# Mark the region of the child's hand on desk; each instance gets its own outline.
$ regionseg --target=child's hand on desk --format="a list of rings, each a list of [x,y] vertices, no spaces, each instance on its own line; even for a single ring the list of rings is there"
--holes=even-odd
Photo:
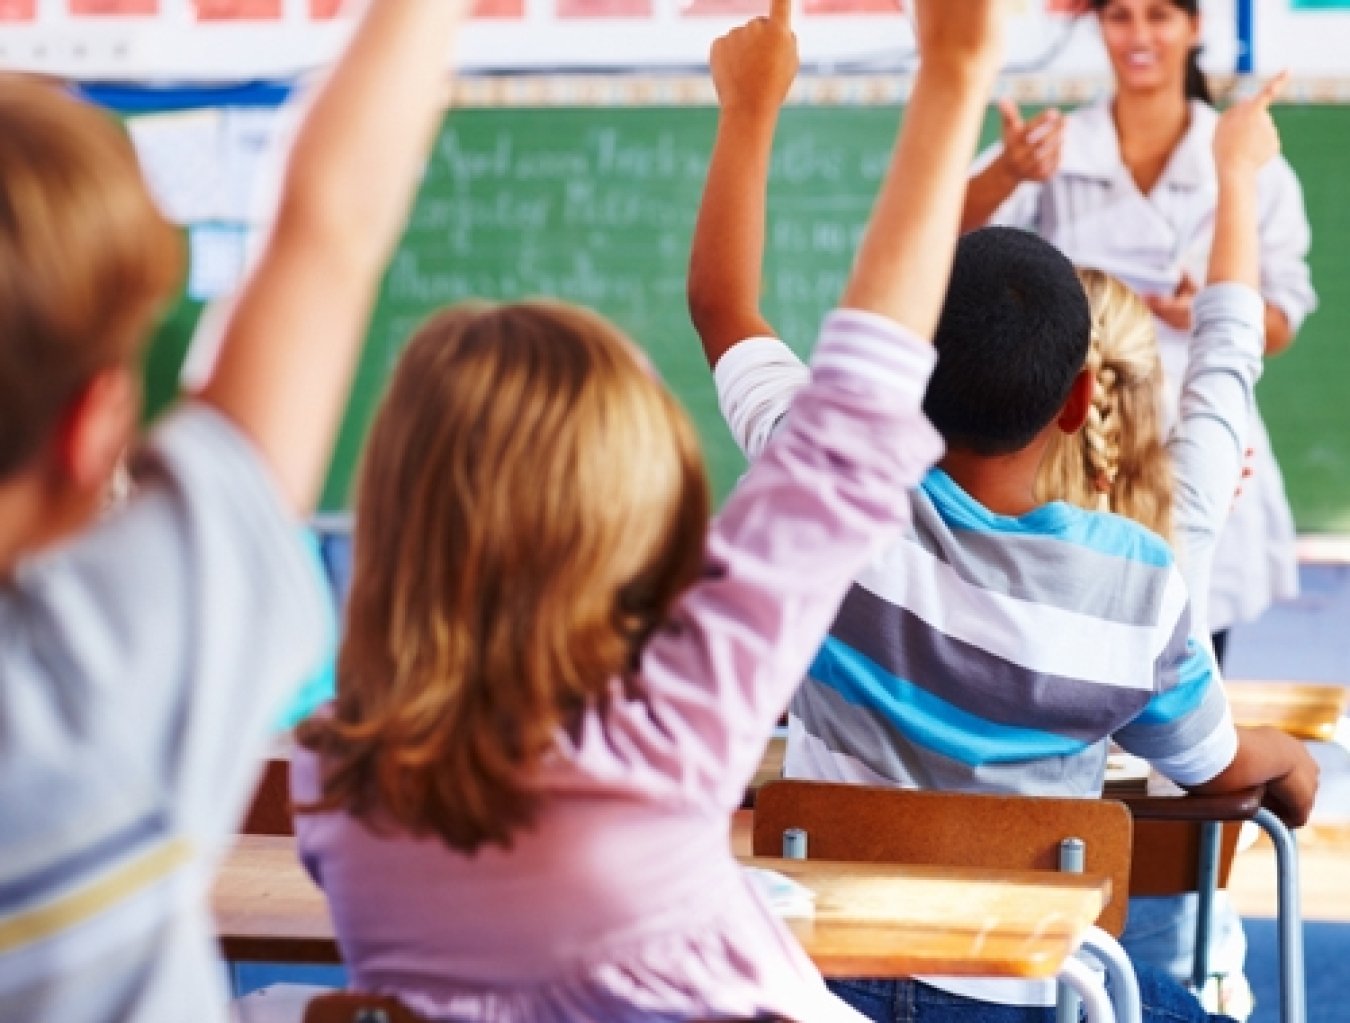
[[[754,19],[717,40],[711,49],[710,68],[719,101],[724,110],[735,110],[762,116],[775,114],[784,102],[797,72],[799,63],[796,38],[791,27],[791,0],[772,0],[769,16]]]
[[[1320,770],[1318,763],[1308,752],[1303,743],[1290,737],[1281,735],[1285,740],[1298,749],[1293,754],[1294,766],[1284,777],[1267,782],[1265,804],[1273,812],[1289,827],[1297,828],[1306,824],[1310,818],[1319,784]]]

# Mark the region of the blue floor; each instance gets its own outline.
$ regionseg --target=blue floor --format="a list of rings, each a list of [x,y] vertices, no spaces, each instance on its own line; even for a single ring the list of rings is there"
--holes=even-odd
[[[1350,1023],[1350,924],[1311,922],[1305,924],[1305,945],[1308,1016],[1309,1023]],[[1255,992],[1256,1008],[1249,1023],[1280,1023],[1276,926],[1273,920],[1244,920],[1248,943],[1247,976]]]

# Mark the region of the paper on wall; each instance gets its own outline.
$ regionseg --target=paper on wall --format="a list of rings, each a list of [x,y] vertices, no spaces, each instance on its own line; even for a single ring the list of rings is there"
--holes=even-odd
[[[240,225],[201,224],[189,229],[189,267],[187,287],[188,297],[200,301],[210,301],[232,295],[242,280],[246,264],[247,231]]]
[[[180,224],[216,219],[221,203],[224,169],[220,157],[221,111],[212,109],[149,115],[129,119],[128,129],[152,194],[168,219]]]
[[[220,142],[223,179],[222,207],[218,219],[253,224],[267,223],[272,217],[282,161],[276,150],[279,143],[281,116],[276,108],[231,108],[224,112]]]

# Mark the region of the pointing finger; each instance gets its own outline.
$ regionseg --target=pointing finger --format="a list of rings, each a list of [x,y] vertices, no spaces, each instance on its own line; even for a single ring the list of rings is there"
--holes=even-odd
[[[1002,98],[996,101],[1005,129],[1016,130],[1023,128],[1023,123],[1019,108],[1015,102],[1006,98]]]
[[[1284,70],[1271,79],[1254,97],[1255,102],[1262,107],[1268,108],[1283,92],[1288,83],[1290,75],[1289,70]]]
[[[770,0],[769,20],[773,23],[783,26],[789,26],[791,22],[792,0]]]

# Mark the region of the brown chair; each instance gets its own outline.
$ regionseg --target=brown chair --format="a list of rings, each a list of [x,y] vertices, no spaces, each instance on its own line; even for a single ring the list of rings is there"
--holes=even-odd
[[[310,1002],[303,1018],[303,1023],[427,1023],[426,1018],[412,1012],[397,999],[389,996],[347,992],[339,992],[318,996]]]
[[[266,761],[251,803],[240,830],[240,834],[272,836],[292,836],[294,831],[289,785],[290,759],[275,756]]]
[[[852,862],[892,863],[986,869],[1059,870],[1061,843],[1071,837],[1086,843],[1085,872],[1108,877],[1112,882],[1112,897],[1096,923],[1114,937],[1123,931],[1127,912],[1132,843],[1131,816],[1122,804],[1107,801],[945,793],[798,781],[771,781],[759,790],[754,811],[753,850],[756,856],[778,857],[782,854],[784,831],[793,827],[807,831],[810,858]]]

